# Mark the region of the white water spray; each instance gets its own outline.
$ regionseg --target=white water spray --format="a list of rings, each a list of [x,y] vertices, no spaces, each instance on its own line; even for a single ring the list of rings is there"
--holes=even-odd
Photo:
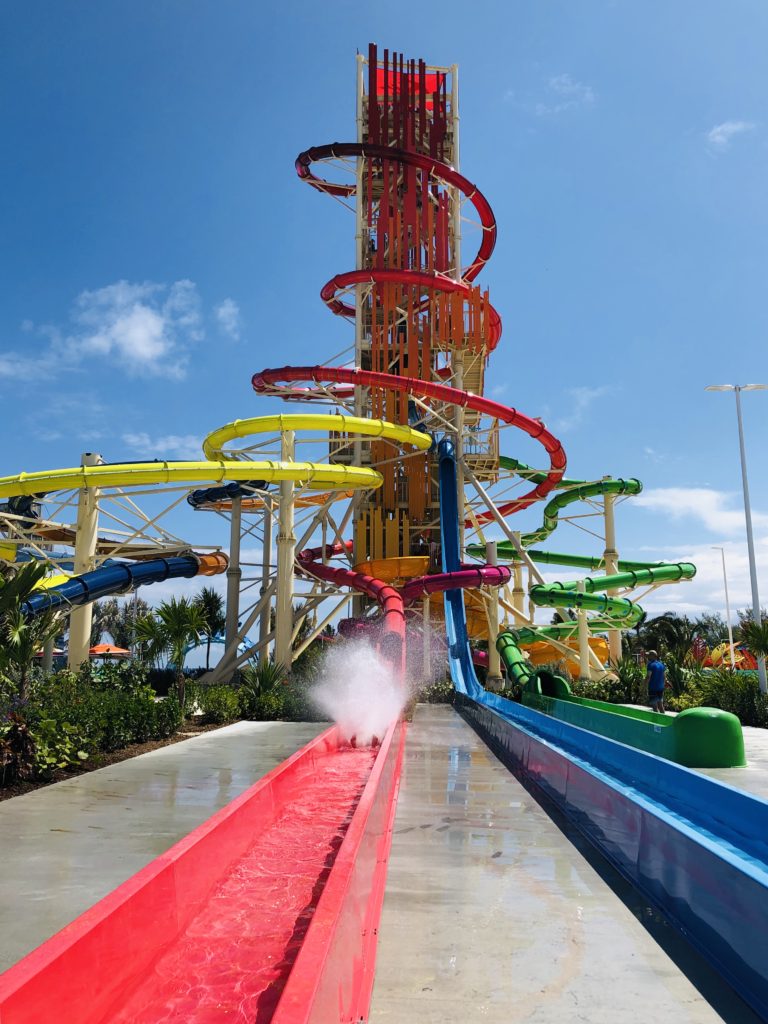
[[[409,696],[398,680],[392,667],[364,638],[336,645],[326,655],[317,682],[311,692],[312,699],[320,711],[329,716],[339,727],[343,739],[348,741],[355,737],[358,745],[369,745],[375,736],[381,742],[387,728],[399,717]]]

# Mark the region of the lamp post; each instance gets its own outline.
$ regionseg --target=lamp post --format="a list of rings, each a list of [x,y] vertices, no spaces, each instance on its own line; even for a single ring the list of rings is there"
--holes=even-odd
[[[722,547],[712,546],[714,550],[719,550],[721,553],[725,596],[728,636],[732,671],[736,668],[733,634],[732,628],[730,607],[724,548]]]
[[[745,516],[753,611],[753,619],[758,626],[761,621],[761,612],[755,558],[753,533],[747,474],[746,459],[740,395],[742,391],[768,390],[768,385],[762,384],[734,385],[709,385],[704,390],[713,391],[731,391],[735,393],[739,439]],[[757,658],[760,691],[764,693],[768,692],[765,658]]]

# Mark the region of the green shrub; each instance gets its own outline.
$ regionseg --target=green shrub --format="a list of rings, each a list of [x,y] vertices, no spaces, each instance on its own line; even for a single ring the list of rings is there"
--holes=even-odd
[[[196,698],[203,715],[203,723],[218,724],[235,720],[240,717],[240,706],[239,695],[232,687],[224,685],[216,686],[202,686],[196,687]]]
[[[455,692],[452,682],[447,676],[421,687],[415,697],[416,701],[431,704],[452,704],[454,700]]]
[[[35,750],[35,774],[41,778],[49,778],[55,770],[71,768],[87,760],[89,756],[87,737],[76,727],[66,722],[60,723],[53,719],[42,719],[36,725],[31,734]]]
[[[281,687],[281,689],[270,690],[248,701],[249,714],[242,716],[257,721],[294,720],[293,707],[290,693],[287,687]]]

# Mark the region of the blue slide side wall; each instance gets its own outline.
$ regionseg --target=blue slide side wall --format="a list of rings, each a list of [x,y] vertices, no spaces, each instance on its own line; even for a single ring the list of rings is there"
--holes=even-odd
[[[461,590],[444,594],[451,675],[463,711],[502,758],[546,793],[632,883],[659,905],[756,1011],[768,1018],[768,803],[686,768],[548,716],[483,689],[473,670]],[[455,447],[448,437],[439,443],[440,512],[443,570],[449,572],[461,568]]]

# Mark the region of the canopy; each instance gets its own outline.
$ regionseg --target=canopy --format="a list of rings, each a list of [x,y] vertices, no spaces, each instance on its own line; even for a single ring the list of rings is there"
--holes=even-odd
[[[89,648],[89,655],[92,657],[130,657],[131,653],[129,650],[109,644],[99,644]]]

